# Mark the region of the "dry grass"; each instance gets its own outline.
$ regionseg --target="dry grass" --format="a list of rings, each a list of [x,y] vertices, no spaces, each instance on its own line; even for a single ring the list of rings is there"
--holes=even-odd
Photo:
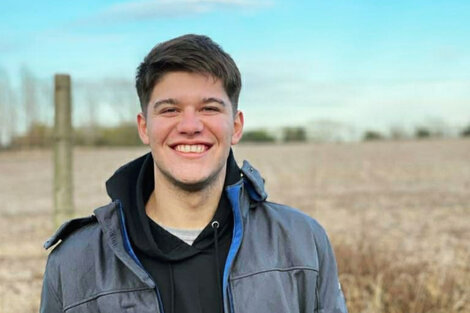
[[[337,255],[340,277],[347,299],[350,313],[441,313],[470,313],[470,140],[453,140],[449,141],[387,142],[348,144],[240,146],[234,150],[238,160],[247,159],[262,172],[266,179],[270,200],[287,203],[300,208],[317,219],[327,229]],[[21,151],[0,153],[0,240],[0,313],[37,312],[43,271],[47,253],[41,249],[41,244],[53,230],[51,221],[52,193],[52,157],[50,151]],[[104,189],[104,181],[120,164],[144,153],[143,149],[94,150],[80,149],[75,152],[75,202],[79,215],[88,214],[95,207],[108,201]]]
[[[463,246],[458,250],[463,254],[460,260],[466,263],[460,265],[454,264],[450,266],[436,263],[430,260],[407,260],[406,254],[401,251],[381,250],[373,243],[366,240],[353,247],[342,244],[338,244],[335,248],[341,273],[341,278],[348,301],[349,312],[400,313],[404,312],[423,313],[469,312],[469,289],[470,269],[469,265],[470,259],[467,246],[467,252]]]

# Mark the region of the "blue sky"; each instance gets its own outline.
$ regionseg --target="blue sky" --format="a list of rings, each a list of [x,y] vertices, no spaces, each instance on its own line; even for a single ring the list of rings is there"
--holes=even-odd
[[[245,112],[247,128],[311,123],[320,120],[330,120],[361,128],[387,129],[391,126],[407,127],[424,123],[430,120],[440,120],[451,126],[461,126],[470,122],[470,1],[334,1],[227,0],[79,1],[46,1],[2,0],[0,7],[0,67],[12,82],[19,81],[20,68],[27,67],[39,79],[50,80],[55,72],[69,72],[75,81],[97,81],[111,77],[126,79],[132,82],[136,67],[149,50],[157,43],[185,33],[196,33],[208,35],[230,53],[240,67],[244,84],[239,106]],[[101,119],[113,119],[102,112]]]

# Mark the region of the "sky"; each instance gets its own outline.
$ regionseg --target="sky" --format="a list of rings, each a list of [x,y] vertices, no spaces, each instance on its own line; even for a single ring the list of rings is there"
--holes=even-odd
[[[74,81],[97,81],[111,77],[133,82],[136,67],[155,44],[188,33],[208,35],[233,57],[241,70],[243,85],[239,106],[244,111],[246,128],[267,128],[288,125],[311,125],[321,121],[332,121],[361,129],[387,130],[391,127],[410,127],[435,121],[454,127],[470,124],[470,1],[413,1],[354,1],[216,0],[68,1],[51,1],[1,0],[0,5],[0,68],[13,83],[18,82],[21,69],[26,67],[39,79],[52,80],[54,73],[69,73]],[[100,119],[113,120],[111,114],[101,113]]]

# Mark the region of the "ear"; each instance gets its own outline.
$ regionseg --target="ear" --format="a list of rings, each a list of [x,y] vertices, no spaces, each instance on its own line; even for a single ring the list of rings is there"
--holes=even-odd
[[[237,112],[234,119],[234,131],[232,135],[231,145],[235,145],[241,140],[242,136],[244,123],[244,119],[243,112],[239,111],[237,111]]]
[[[142,142],[146,145],[150,144],[149,143],[149,138],[147,132],[147,124],[144,113],[142,112],[137,115],[137,124],[138,128],[139,136]]]

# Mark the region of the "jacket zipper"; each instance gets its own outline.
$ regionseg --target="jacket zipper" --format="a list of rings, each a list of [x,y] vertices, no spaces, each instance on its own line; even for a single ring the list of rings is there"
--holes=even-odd
[[[225,265],[223,279],[223,293],[224,291],[223,301],[228,301],[228,305],[226,306],[230,312],[226,313],[234,313],[233,298],[230,286],[228,281],[229,279],[229,273],[233,265],[234,260],[237,254],[240,247],[243,235],[243,225],[242,221],[240,205],[241,195],[241,191],[243,184],[243,179],[236,184],[226,187],[227,195],[231,204],[234,218],[234,226],[231,246],[229,250]]]
[[[235,311],[234,312],[233,302],[233,298],[232,291],[230,285],[228,285],[228,293],[229,303],[229,307],[228,305],[230,312],[228,313],[234,313]]]
[[[243,179],[235,184],[227,187],[226,189],[232,208],[234,216],[234,234],[238,237],[233,237],[231,246],[225,264],[223,279],[223,287],[225,284],[224,293],[227,289],[228,306],[229,310],[234,313],[233,301],[231,289],[228,283],[228,278],[229,274],[225,271],[230,271],[234,260],[240,246],[243,235],[243,226],[240,207],[241,189],[243,185]],[[127,230],[125,226],[124,215],[121,202],[118,200],[121,217],[121,225],[123,230],[124,240],[126,241],[129,251],[127,251],[131,257],[147,274],[155,286],[155,290],[157,299],[161,313],[164,313],[164,309],[158,287],[150,275],[145,269],[135,254],[130,243],[127,233]],[[233,239],[237,239],[234,246]],[[222,299],[225,303],[225,294]],[[232,256],[229,255],[232,250]]]
[[[318,313],[320,309],[319,306],[319,282],[318,277],[317,277],[315,289],[315,307],[316,305],[314,312],[314,313]]]
[[[120,219],[122,230],[123,228],[123,236],[126,243],[125,247],[128,253],[131,257],[142,270],[149,276],[150,280],[154,283],[155,287],[154,289],[156,293],[157,300],[159,307],[161,313],[164,313],[163,303],[162,302],[158,287],[156,283],[151,276],[146,270],[141,263],[137,256],[133,250],[128,237],[127,230],[125,224],[124,218],[124,214],[121,203],[122,202],[118,201],[119,205],[121,219]]]

